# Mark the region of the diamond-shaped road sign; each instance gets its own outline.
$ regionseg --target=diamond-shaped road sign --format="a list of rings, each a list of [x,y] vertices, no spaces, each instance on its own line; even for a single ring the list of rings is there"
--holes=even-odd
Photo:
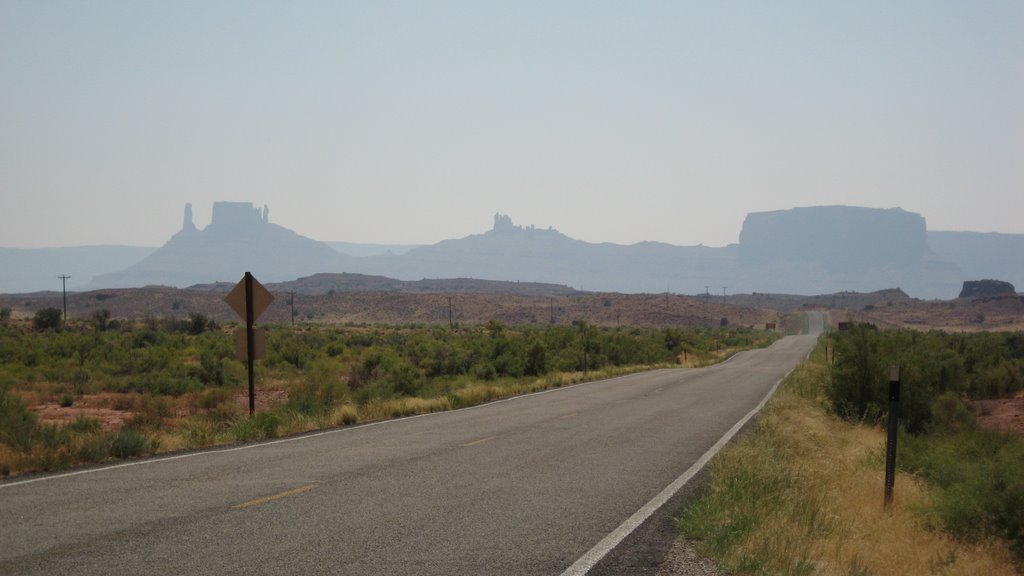
[[[246,318],[246,280],[244,277],[229,293],[223,300],[244,320],[253,322],[267,309],[274,299],[273,295],[261,284],[253,277],[251,278],[252,286],[252,297],[253,317],[251,320]]]

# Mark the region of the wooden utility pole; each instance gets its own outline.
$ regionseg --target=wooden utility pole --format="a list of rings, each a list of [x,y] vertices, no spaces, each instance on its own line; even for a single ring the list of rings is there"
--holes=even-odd
[[[69,275],[59,275],[58,278],[62,280],[63,304],[63,318],[65,323],[67,320],[67,312],[66,289],[66,281],[72,277]]]

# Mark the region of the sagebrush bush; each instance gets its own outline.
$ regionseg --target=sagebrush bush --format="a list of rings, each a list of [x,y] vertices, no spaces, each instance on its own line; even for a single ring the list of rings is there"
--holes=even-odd
[[[117,458],[127,458],[140,456],[146,453],[150,446],[150,442],[144,434],[137,429],[132,427],[125,427],[117,434],[112,443],[110,449],[110,454]]]

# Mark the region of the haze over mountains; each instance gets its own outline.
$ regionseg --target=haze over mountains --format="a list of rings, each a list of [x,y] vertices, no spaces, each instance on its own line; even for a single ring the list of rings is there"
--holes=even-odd
[[[214,204],[212,223],[201,231],[192,224],[191,206],[186,206],[182,229],[159,249],[130,247],[90,247],[30,250],[0,249],[0,293],[12,293],[59,289],[58,274],[72,274],[71,290],[163,285],[181,287],[220,281],[234,282],[247,270],[265,282],[283,282],[314,274],[346,272],[377,275],[403,280],[463,278],[563,284],[580,290],[637,293],[723,293],[754,293],[822,294],[843,291],[869,291],[898,287],[916,298],[955,298],[966,279],[996,278],[1024,286],[1024,235],[928,232],[923,216],[902,210],[833,206],[802,208],[748,214],[737,244],[719,248],[646,242],[630,245],[583,243],[554,230],[515,225],[509,216],[497,214],[490,231],[421,247],[321,243],[270,222],[269,210],[241,202],[219,202]]]

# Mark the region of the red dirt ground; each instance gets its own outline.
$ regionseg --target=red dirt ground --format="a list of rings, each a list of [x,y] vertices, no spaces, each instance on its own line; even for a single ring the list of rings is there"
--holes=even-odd
[[[32,406],[31,409],[37,413],[41,422],[49,424],[66,425],[81,417],[95,418],[99,420],[104,431],[113,432],[120,430],[124,423],[132,417],[132,412],[99,407],[79,406],[62,407],[57,403],[45,403]]]
[[[1019,436],[1024,436],[1024,397],[1017,397],[1010,399],[980,400],[972,402],[979,424],[987,428],[998,429],[1013,433]]]

